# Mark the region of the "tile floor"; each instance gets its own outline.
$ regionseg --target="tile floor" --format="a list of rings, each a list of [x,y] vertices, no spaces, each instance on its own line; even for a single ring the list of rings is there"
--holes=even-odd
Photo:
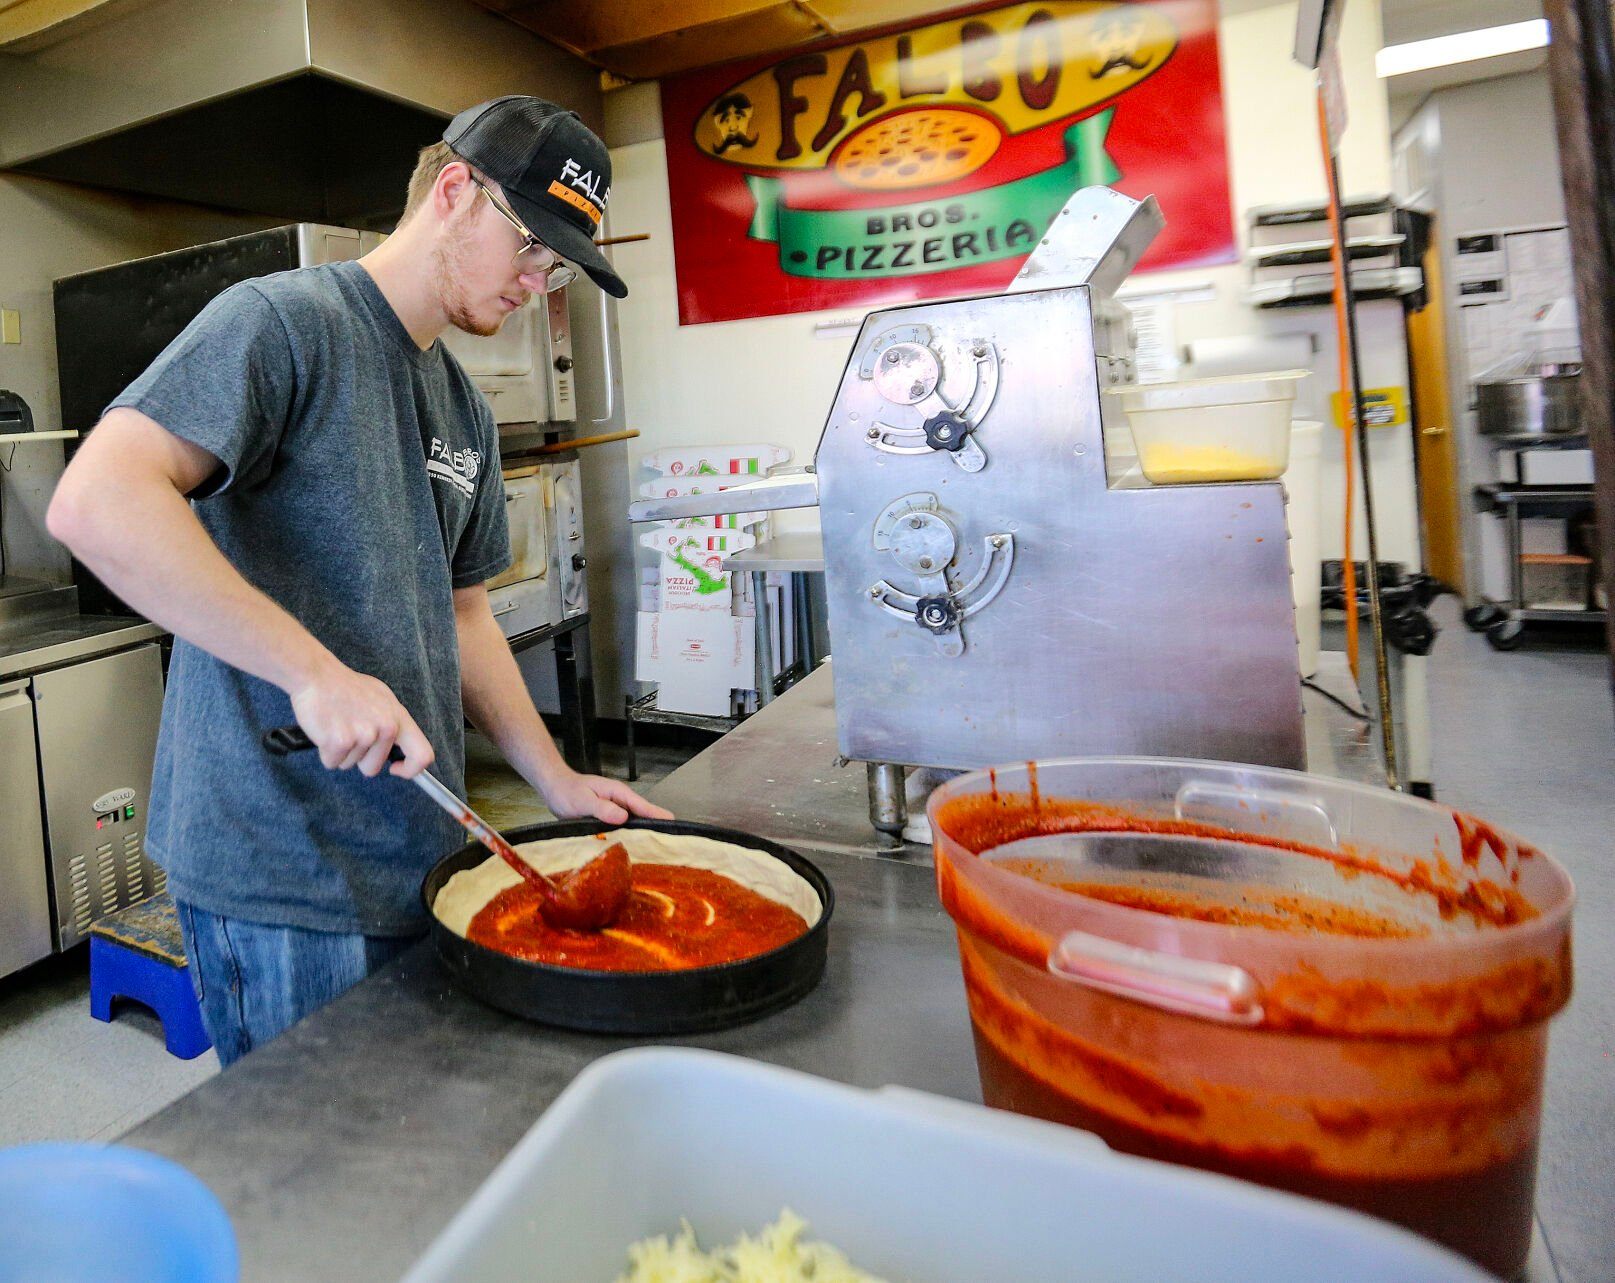
[[[1437,788],[1442,802],[1479,813],[1530,838],[1569,865],[1581,893],[1576,917],[1577,995],[1553,1030],[1539,1185],[1548,1247],[1563,1283],[1605,1283],[1615,1276],[1615,1165],[1608,1158],[1615,1135],[1615,859],[1615,726],[1608,655],[1589,637],[1534,643],[1512,654],[1498,654],[1459,623],[1450,599],[1435,609],[1444,630],[1430,663]],[[155,1019],[134,1007],[107,1026],[88,1017],[86,961],[82,950],[0,982],[0,1143],[117,1136],[217,1070],[212,1052],[189,1064],[167,1057]],[[472,802],[502,828],[544,818],[539,801],[486,745],[471,746]],[[684,759],[676,750],[646,750],[646,788]],[[623,772],[620,748],[607,770]]]

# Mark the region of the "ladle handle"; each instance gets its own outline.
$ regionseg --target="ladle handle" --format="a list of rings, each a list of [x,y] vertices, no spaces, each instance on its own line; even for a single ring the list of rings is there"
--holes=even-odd
[[[292,753],[311,750],[317,747],[301,727],[294,724],[275,727],[263,733],[261,740],[263,747],[273,756],[286,756]],[[389,753],[389,761],[395,762],[405,760],[403,750],[395,743]]]
[[[463,800],[428,771],[421,771],[412,782],[464,828],[467,833],[503,860],[544,895],[553,896],[555,892],[553,881],[523,860],[498,831],[484,820]],[[261,736],[261,744],[272,756],[283,756],[312,749],[316,747],[303,730],[295,724],[271,728]],[[388,760],[401,761],[405,755],[395,743]]]
[[[1046,966],[1053,975],[1089,988],[1172,1012],[1241,1025],[1258,1025],[1263,1018],[1259,987],[1249,972],[1230,964],[1186,958],[1138,946],[1127,945],[1085,932],[1073,931],[1064,935],[1051,950]]]

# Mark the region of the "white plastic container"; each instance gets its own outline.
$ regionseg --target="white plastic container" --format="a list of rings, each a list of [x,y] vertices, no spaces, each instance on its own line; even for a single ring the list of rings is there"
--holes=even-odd
[[[1490,1278],[1456,1256],[1382,1222],[1231,1179],[1114,1154],[1088,1133],[899,1088],[866,1091],[710,1051],[656,1048],[614,1053],[591,1066],[566,1089],[407,1275],[404,1282],[610,1283],[626,1270],[628,1244],[648,1236],[675,1233],[686,1218],[709,1249],[767,1225],[787,1205],[810,1222],[809,1236],[836,1244],[859,1267],[894,1283],[1056,1283],[1364,1283],[1486,1283]]]
[[[1168,484],[1266,480],[1279,477],[1288,465],[1291,413],[1297,382],[1310,371],[1293,370],[1255,375],[1239,375],[1107,388],[1106,392],[1120,397],[1135,441],[1143,474],[1155,484]]]

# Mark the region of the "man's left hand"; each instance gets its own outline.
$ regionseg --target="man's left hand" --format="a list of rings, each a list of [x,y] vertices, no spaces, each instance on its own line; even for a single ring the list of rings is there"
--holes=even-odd
[[[632,814],[646,818],[667,820],[674,819],[672,813],[645,800],[624,782],[605,777],[569,772],[540,788],[547,804],[558,819],[592,817],[609,824],[622,824]]]

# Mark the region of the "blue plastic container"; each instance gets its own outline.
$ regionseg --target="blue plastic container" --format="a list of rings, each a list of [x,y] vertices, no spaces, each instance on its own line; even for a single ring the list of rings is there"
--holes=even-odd
[[[235,1283],[239,1275],[238,1252],[229,1219],[218,1199],[200,1180],[174,1162],[140,1150],[112,1145],[51,1143],[0,1149],[0,1283],[102,1283],[113,1278],[123,1283]]]

